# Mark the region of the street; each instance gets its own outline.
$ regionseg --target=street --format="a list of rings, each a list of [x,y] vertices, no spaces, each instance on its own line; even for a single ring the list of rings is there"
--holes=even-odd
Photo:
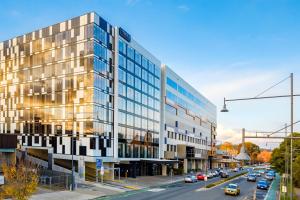
[[[164,186],[142,190],[135,191],[115,196],[100,198],[98,199],[104,199],[111,200],[109,199],[136,200],[153,200],[151,199],[160,200],[172,199],[177,200],[187,200],[200,199],[209,200],[232,199],[252,199],[254,192],[256,188],[256,182],[247,182],[248,181],[244,175],[228,182],[210,189],[204,189],[205,184],[208,184],[220,180],[220,178],[216,177],[208,180],[206,183],[202,181],[195,183],[189,183],[179,182],[172,184]],[[238,183],[241,189],[241,193],[238,197],[232,196],[228,196],[224,194],[224,187],[230,183]],[[263,199],[267,191],[257,190],[257,199]],[[238,173],[233,172],[229,174],[232,176]]]

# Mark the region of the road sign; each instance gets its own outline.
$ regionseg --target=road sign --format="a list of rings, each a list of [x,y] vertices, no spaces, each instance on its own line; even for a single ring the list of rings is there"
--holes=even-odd
[[[102,159],[96,159],[96,169],[100,170],[102,166]]]
[[[287,187],[286,186],[282,186],[282,193],[286,193],[287,191]]]
[[[4,185],[4,176],[0,175],[0,185]]]
[[[105,175],[104,174],[104,167],[102,165],[100,171],[101,176]]]

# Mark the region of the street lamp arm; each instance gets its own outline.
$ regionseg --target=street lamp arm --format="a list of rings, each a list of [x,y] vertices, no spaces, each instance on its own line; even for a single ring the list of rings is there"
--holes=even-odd
[[[245,98],[229,99],[224,99],[224,102],[238,101],[249,100],[266,99],[275,98],[280,98],[291,97],[291,95],[279,95],[275,96],[265,96],[259,97]],[[292,96],[296,97],[300,96],[300,94],[296,94]]]

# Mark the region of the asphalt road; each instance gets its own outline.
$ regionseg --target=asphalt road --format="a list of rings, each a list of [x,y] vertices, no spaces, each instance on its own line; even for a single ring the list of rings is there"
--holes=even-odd
[[[247,182],[246,176],[242,176],[223,184],[218,186],[211,189],[204,189],[205,184],[211,183],[221,179],[222,178],[216,177],[208,180],[206,183],[202,181],[195,183],[189,183],[179,182],[172,184],[164,186],[142,190],[135,191],[129,192],[115,196],[111,196],[103,198],[99,198],[104,200],[165,200],[169,199],[176,200],[197,200],[201,199],[206,200],[225,200],[229,199],[244,200],[249,200],[253,198],[254,191],[256,188],[256,182]],[[230,183],[238,183],[240,187],[241,192],[239,196],[229,196],[224,194],[224,187]],[[257,194],[258,200],[262,199],[266,193],[266,191],[257,190]],[[232,176],[238,173],[233,172],[229,174]]]

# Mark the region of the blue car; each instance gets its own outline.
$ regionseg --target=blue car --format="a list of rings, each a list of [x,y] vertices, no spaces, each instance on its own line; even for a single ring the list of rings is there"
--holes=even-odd
[[[257,189],[260,189],[267,190],[269,186],[268,182],[264,180],[260,180],[257,184]]]

